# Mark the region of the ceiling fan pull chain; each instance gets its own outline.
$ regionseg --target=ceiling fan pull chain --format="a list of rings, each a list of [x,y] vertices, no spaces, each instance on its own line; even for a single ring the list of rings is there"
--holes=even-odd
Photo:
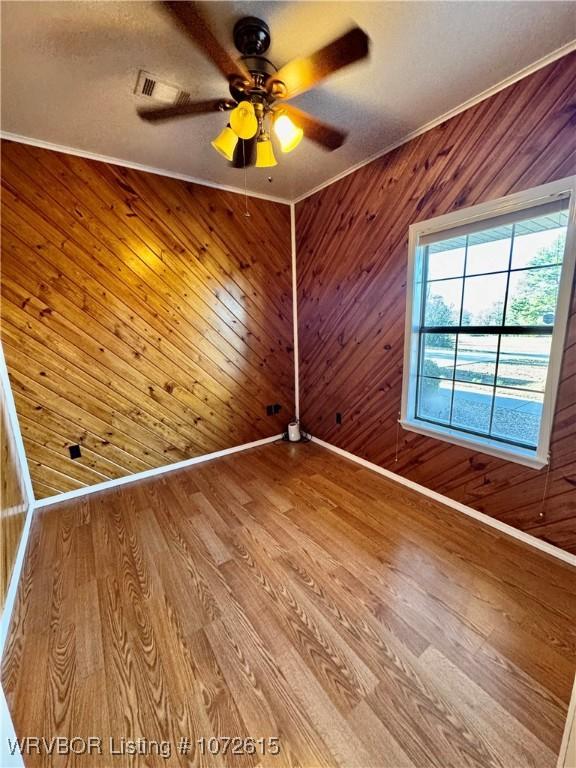
[[[542,520],[545,519],[546,508],[546,504],[548,493],[552,459],[551,450],[548,454],[548,464],[547,466],[544,484],[544,489],[541,502],[540,509],[538,513],[538,519]]]

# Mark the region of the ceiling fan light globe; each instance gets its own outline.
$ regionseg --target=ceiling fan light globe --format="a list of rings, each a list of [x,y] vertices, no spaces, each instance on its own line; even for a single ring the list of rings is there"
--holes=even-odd
[[[280,144],[282,153],[288,153],[294,150],[302,140],[304,134],[302,129],[295,125],[291,119],[285,114],[280,114],[274,121],[274,130]]]
[[[235,134],[240,138],[246,140],[253,138],[258,131],[258,120],[256,116],[254,107],[252,103],[247,101],[241,101],[237,107],[230,112],[230,125]]]
[[[257,140],[256,151],[256,167],[263,168],[273,167],[278,164],[274,155],[272,143],[268,135]]]
[[[233,159],[234,151],[238,142],[238,137],[228,124],[221,132],[211,143],[211,144],[216,151],[226,159],[231,162]]]

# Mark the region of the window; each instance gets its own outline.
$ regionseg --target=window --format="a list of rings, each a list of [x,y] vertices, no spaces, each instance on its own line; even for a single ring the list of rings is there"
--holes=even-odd
[[[401,423],[406,428],[540,468],[547,463],[551,424],[569,304],[573,270],[573,180],[568,180],[411,226],[410,236],[410,265],[403,401]]]

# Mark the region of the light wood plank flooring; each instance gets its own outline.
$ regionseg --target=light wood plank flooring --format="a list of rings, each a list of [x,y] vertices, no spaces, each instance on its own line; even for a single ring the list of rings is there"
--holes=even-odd
[[[1,675],[18,735],[103,737],[102,756],[28,756],[27,765],[144,766],[188,765],[412,768],[482,766],[553,768],[560,745],[575,668],[576,634],[576,570],[313,445],[277,445],[264,447],[37,512]],[[202,755],[202,737],[279,738],[280,755],[270,754],[269,742],[256,742],[256,755]],[[122,738],[170,741],[172,756],[109,754],[110,735],[119,751]],[[180,738],[190,738],[190,751],[184,756],[175,754]],[[224,749],[224,740],[205,745]]]

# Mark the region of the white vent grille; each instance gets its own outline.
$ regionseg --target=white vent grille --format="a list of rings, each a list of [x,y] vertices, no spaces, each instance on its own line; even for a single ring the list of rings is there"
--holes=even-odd
[[[179,86],[171,84],[161,80],[157,76],[142,70],[138,74],[136,85],[134,91],[136,95],[148,98],[160,103],[179,105],[184,104],[190,101],[190,93],[182,90]]]

